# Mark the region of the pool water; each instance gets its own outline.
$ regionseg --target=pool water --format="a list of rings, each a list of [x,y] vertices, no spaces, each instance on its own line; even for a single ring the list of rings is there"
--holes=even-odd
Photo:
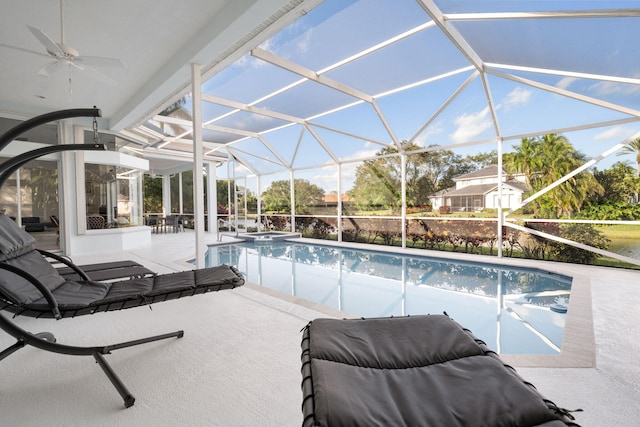
[[[471,331],[491,348],[501,354],[558,354],[561,347],[566,315],[550,308],[568,304],[572,278],[536,269],[507,267],[494,264],[475,263],[322,245],[313,245],[291,241],[274,241],[267,245],[250,242],[211,246],[207,255],[207,265],[229,264],[237,267],[249,282],[362,317],[375,317],[446,313]]]

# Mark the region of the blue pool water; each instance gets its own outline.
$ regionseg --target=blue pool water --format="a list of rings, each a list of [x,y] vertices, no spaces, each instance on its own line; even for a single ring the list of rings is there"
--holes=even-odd
[[[397,316],[445,312],[471,331],[491,348],[501,354],[558,354],[561,346],[566,314],[550,310],[551,306],[569,302],[572,278],[540,270],[412,256],[323,245],[313,245],[291,241],[273,241],[268,244],[251,242],[211,246],[207,255],[207,265],[229,264],[238,268],[249,282],[327,306],[347,313],[365,317]]]

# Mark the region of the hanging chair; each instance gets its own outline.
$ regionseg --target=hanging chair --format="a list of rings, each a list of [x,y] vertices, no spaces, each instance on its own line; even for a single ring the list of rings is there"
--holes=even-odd
[[[244,284],[244,280],[239,271],[232,266],[223,265],[214,267],[159,275],[141,274],[127,280],[108,282],[94,281],[80,268],[65,258],[45,251],[35,249],[35,239],[21,228],[8,216],[0,213],[0,310],[33,317],[58,319],[102,312],[126,309],[209,292],[235,288]],[[29,345],[43,350],[66,355],[93,356],[121,396],[126,407],[132,406],[136,400],[103,357],[115,350],[174,337],[179,339],[185,333],[181,330],[111,345],[87,347],[75,346],[58,343],[53,335],[47,332],[33,334],[16,325],[11,318],[0,313],[0,328],[18,341],[0,352],[0,361],[22,348]],[[45,154],[73,149],[104,149],[103,144],[59,145],[36,150],[21,155],[0,164],[0,186],[13,172],[30,160]],[[95,132],[95,118],[101,114],[97,108],[96,109],[65,110],[29,120],[11,130],[0,137],[0,151],[13,139],[31,126],[63,118],[81,115],[94,117]],[[75,272],[71,276],[62,274],[45,258],[53,258]]]

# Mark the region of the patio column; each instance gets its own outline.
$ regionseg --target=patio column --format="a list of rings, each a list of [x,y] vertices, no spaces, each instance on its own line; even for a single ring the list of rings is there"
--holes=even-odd
[[[256,186],[257,192],[256,190],[257,208],[257,231],[260,232],[263,230],[262,221],[262,212],[261,207],[262,203],[261,192],[261,175],[257,175],[256,180]]]
[[[502,156],[503,152],[503,141],[501,137],[497,142],[498,171],[498,185],[497,189],[498,193],[497,203],[498,201],[497,212],[498,217],[497,224],[497,257],[502,259],[503,255],[502,246],[504,218],[502,198],[503,184],[502,186],[503,176],[503,161]]]
[[[162,178],[162,205],[163,215],[166,216],[171,214],[171,202],[170,179],[171,179],[170,175],[162,175],[161,180]]]
[[[202,131],[202,112],[201,89],[201,70],[199,64],[192,64],[192,112],[193,134],[193,168],[194,210],[195,248],[196,252],[195,256],[197,268],[205,268],[205,262],[206,244],[204,238],[204,202],[203,179],[203,154]]]
[[[207,229],[209,233],[218,233],[217,198],[216,167],[215,163],[205,162],[206,175],[207,201],[207,210],[208,214],[207,219]]]
[[[338,203],[337,216],[337,234],[338,232],[337,241],[342,243],[343,239],[342,235],[343,231],[342,217],[343,213],[343,205],[342,182],[342,163],[337,164],[338,171],[337,194],[338,198],[337,203]]]
[[[290,232],[296,232],[295,225],[295,178],[293,169],[290,169],[289,173],[290,175],[290,205],[291,209],[290,218],[291,223],[290,226]]]
[[[406,153],[402,153],[401,156],[401,214],[401,247],[406,248],[407,229],[406,224],[406,220],[407,218],[406,213],[407,209],[406,194],[407,189],[406,182],[406,169],[407,157]]]

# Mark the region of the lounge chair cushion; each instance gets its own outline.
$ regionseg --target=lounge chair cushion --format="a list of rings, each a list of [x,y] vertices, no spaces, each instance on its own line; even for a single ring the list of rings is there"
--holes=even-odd
[[[78,282],[70,281],[66,281],[52,292],[60,308],[66,310],[83,308],[95,301],[104,297],[109,292],[110,284],[105,282],[86,282],[82,281]],[[41,298],[25,305],[26,308],[46,311],[49,306],[45,298]]]
[[[446,316],[432,315],[392,318],[336,320],[332,319],[315,319],[305,329],[302,345],[303,400],[304,426],[467,426],[471,425],[502,426],[566,426],[554,405],[547,401],[530,385],[524,382],[513,369],[504,365],[500,358],[470,333]]]
[[[115,282],[67,281],[51,291],[64,317],[82,314],[86,312],[105,311],[133,306],[216,290],[229,289],[242,285],[244,282],[241,275],[235,268],[227,266],[218,266],[205,269],[180,272],[143,278],[138,278]],[[41,311],[43,316],[49,316],[47,300],[38,294],[39,298],[33,301],[23,303],[21,308],[31,311]],[[0,270],[0,277],[8,275]]]
[[[129,298],[138,298],[139,295],[144,295],[148,293],[153,289],[154,283],[153,277],[147,277],[115,282],[110,283],[110,287],[107,294],[101,298],[97,299],[92,302],[93,305],[98,305],[112,302]]]
[[[74,280],[66,280],[34,247],[35,240],[4,215],[0,215],[0,261],[18,268],[29,273],[49,289],[57,303],[63,317],[127,308],[212,291],[235,288],[244,284],[244,280],[238,270],[231,266],[225,265],[202,269],[110,282]],[[16,310],[23,314],[39,317],[49,317],[53,315],[48,303],[39,290],[25,278],[5,269],[0,269],[0,295],[4,294],[12,303]]]
[[[14,221],[9,217],[3,214],[0,214],[0,261],[5,261],[9,259],[14,258],[30,251],[34,250],[36,241],[34,237],[20,229]]]
[[[66,281],[36,249],[31,251],[3,261],[30,274],[44,284],[49,290],[54,291]],[[21,304],[27,304],[36,301],[42,297],[40,291],[31,284],[28,280],[14,274],[4,271],[0,271],[0,287],[14,299]]]
[[[122,279],[141,277],[149,277],[155,275],[156,273],[146,268],[137,262],[128,260],[122,261],[106,262],[91,264],[85,264],[77,266],[92,280],[97,281],[109,281],[117,279],[124,280]],[[82,280],[82,277],[69,267],[56,267],[57,272],[67,280]]]

